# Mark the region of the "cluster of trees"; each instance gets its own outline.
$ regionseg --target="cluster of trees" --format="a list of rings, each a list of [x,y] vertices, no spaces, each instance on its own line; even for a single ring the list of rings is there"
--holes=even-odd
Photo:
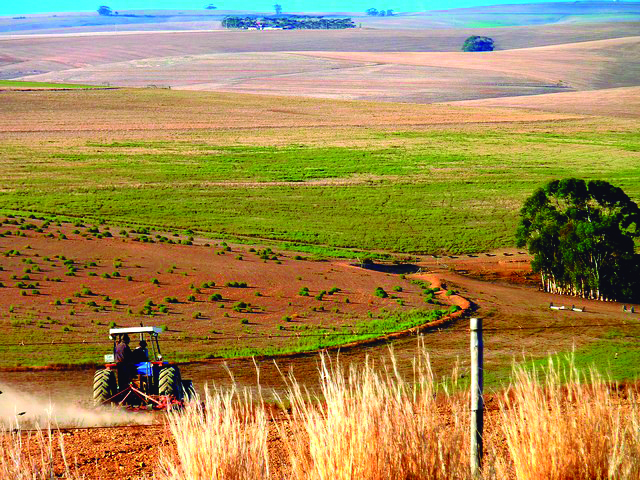
[[[97,10],[98,14],[102,16],[109,16],[113,14],[111,7],[104,5],[100,6],[99,6]]]
[[[541,274],[543,290],[553,293],[566,294],[601,300],[632,300],[638,297],[640,262],[635,252],[634,239],[640,235],[640,209],[621,189],[603,181],[586,181],[578,179],[553,180],[526,200],[521,211],[521,219],[517,234],[518,247],[527,246],[533,255],[532,269]]]
[[[365,11],[366,15],[373,16],[393,16],[395,12],[391,9],[383,9],[379,10],[375,8],[370,8]]]
[[[462,47],[462,51],[467,52],[476,52],[493,51],[495,47],[493,38],[488,37],[484,36],[474,36],[467,37]]]
[[[307,16],[285,15],[287,16],[270,17],[246,16],[242,17],[238,16],[226,16],[221,23],[224,28],[230,28],[245,29],[254,28],[261,29],[268,28],[291,29],[338,29],[355,28],[355,25],[351,18],[325,18],[321,16]]]

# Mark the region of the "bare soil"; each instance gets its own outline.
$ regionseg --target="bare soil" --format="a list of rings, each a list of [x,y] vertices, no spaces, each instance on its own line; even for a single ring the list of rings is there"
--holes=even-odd
[[[286,252],[265,251],[266,247],[229,245],[205,239],[194,239],[193,245],[175,245],[166,242],[187,242],[187,235],[152,233],[144,237],[158,243],[135,242],[142,236],[111,229],[108,238],[97,238],[108,231],[101,227],[64,223],[37,231],[20,229],[15,225],[5,225],[1,231],[12,233],[0,239],[0,250],[6,254],[1,263],[0,280],[5,287],[0,289],[0,332],[3,338],[3,365],[77,363],[76,353],[86,361],[100,362],[99,348],[108,351],[107,325],[134,326],[140,323],[162,325],[168,332],[169,351],[179,345],[182,356],[205,355],[231,348],[283,347],[296,340],[295,336],[319,328],[347,328],[382,311],[407,310],[426,307],[419,288],[400,276],[373,270],[352,268],[349,261],[315,261],[307,255]],[[26,353],[15,349],[15,345],[32,346],[70,341],[90,343],[92,351],[68,353],[68,362],[57,346]],[[373,294],[378,286],[390,293],[389,298],[381,298]],[[40,228],[42,221],[31,220],[26,222]],[[97,227],[103,234],[88,233]],[[234,281],[247,286],[235,288]],[[305,286],[309,294],[300,295]],[[71,277],[69,267],[77,270]],[[157,237],[168,239],[163,244]],[[316,298],[324,290],[324,297]]]
[[[73,64],[72,68],[24,78],[37,81],[142,87],[150,85],[161,85],[181,89],[279,95],[289,95],[343,99],[424,103],[545,94],[576,90],[636,86],[640,73],[636,59],[639,53],[640,36],[577,43],[479,53],[404,51],[400,52],[342,51],[241,52],[198,55],[169,55],[125,61],[84,65]]]

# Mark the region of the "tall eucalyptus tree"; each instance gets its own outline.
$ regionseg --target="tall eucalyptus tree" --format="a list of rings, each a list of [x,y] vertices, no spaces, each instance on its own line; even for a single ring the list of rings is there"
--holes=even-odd
[[[520,213],[521,219],[516,235],[518,247],[527,246],[533,255],[532,269],[541,274],[542,286],[545,291],[602,300],[626,300],[632,298],[638,282],[638,258],[635,254],[634,239],[640,235],[640,209],[621,189],[601,180],[586,182],[580,179],[553,180],[532,194],[525,202]]]

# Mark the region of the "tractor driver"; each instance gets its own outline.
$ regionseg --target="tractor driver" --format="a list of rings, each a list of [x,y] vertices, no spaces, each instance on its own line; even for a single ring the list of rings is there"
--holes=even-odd
[[[133,359],[133,363],[136,364],[150,361],[149,360],[149,356],[148,352],[147,343],[145,340],[140,340],[139,346],[134,349],[132,355]]]
[[[125,389],[130,383],[132,375],[132,352],[129,346],[130,340],[129,336],[125,333],[116,346],[115,353],[115,358],[118,377],[118,383],[120,390]]]

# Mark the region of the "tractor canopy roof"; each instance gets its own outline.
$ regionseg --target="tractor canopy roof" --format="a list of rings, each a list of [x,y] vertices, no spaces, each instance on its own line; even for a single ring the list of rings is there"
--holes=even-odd
[[[140,327],[117,328],[113,328],[108,331],[111,338],[113,335],[130,334],[139,334],[143,333],[154,334],[156,335],[162,332],[162,327],[146,326],[138,326]]]

